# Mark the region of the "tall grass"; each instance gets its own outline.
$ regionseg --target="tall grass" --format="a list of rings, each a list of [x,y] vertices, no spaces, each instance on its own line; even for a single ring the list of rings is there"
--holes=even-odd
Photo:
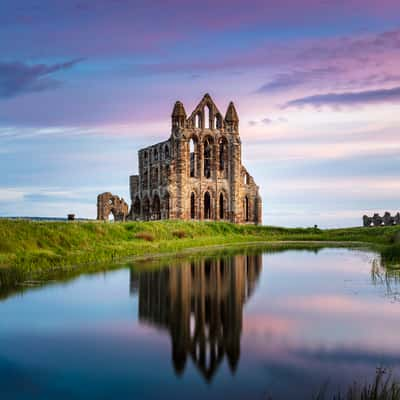
[[[159,253],[175,253],[188,248],[249,242],[267,242],[280,241],[365,243],[387,249],[387,260],[395,259],[400,252],[400,245],[394,242],[400,231],[400,227],[364,228],[356,228],[329,230],[322,230],[315,228],[287,228],[247,225],[239,225],[221,222],[201,222],[167,221],[117,223],[87,222],[42,222],[23,220],[12,220],[0,219],[0,266],[16,267],[27,272],[58,267],[97,262],[107,262],[129,256],[149,255]]]
[[[326,385],[312,400],[325,400],[329,399],[334,400],[400,400],[400,384],[392,379],[392,375],[382,368],[378,368],[374,381],[371,383],[362,384],[354,383],[349,387],[346,393],[338,393],[335,395],[329,397],[325,394],[326,390]]]

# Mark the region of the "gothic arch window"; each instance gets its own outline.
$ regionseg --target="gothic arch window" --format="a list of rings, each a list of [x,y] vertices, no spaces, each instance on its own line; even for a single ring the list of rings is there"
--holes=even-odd
[[[166,193],[165,194],[163,199],[164,217],[167,219],[171,218],[170,217],[170,196],[168,192]]]
[[[196,217],[196,206],[195,201],[196,201],[194,192],[192,192],[190,198],[190,213],[191,219],[195,219]]]
[[[219,146],[219,170],[224,172],[224,177],[226,178],[227,176],[228,162],[228,145],[227,140],[224,136],[220,139]]]
[[[249,200],[248,196],[245,196],[244,203],[244,213],[245,221],[248,222],[249,220]]]
[[[169,146],[167,145],[165,145],[164,149],[164,153],[165,159],[168,159],[169,157]]]
[[[243,178],[243,183],[246,185],[250,184],[249,183],[249,177],[248,173],[244,173]]]
[[[189,141],[189,176],[192,177],[197,177],[198,151],[198,141],[196,137],[191,137]]]
[[[220,114],[217,114],[214,118],[214,128],[218,129],[222,129],[222,118]]]
[[[149,220],[150,218],[150,202],[148,197],[146,196],[143,201],[143,217],[145,220]]]
[[[223,193],[220,193],[219,200],[219,217],[221,220],[225,219],[225,204],[224,197]]]
[[[201,113],[197,113],[195,116],[195,128],[197,128],[201,129],[202,127],[202,117]]]
[[[211,178],[212,157],[212,147],[213,141],[212,143],[212,138],[208,137],[207,137],[204,142],[204,176],[207,178]]]
[[[170,172],[170,166],[168,165],[167,164],[164,168],[163,179],[162,177],[163,184],[168,184]]]
[[[204,117],[205,129],[210,129],[212,128],[211,123],[211,112],[209,104],[204,107]]]
[[[143,188],[146,189],[148,188],[148,171],[146,168],[143,174]]]
[[[144,162],[147,163],[148,159],[148,154],[146,150],[144,153],[144,157],[143,155],[144,159]]]
[[[158,186],[158,181],[159,171],[158,167],[155,167],[153,171],[152,187],[153,186],[155,187]]]
[[[161,219],[161,210],[160,199],[158,195],[159,194],[155,194],[153,198],[152,207],[153,219],[157,220]]]
[[[140,216],[140,200],[138,196],[137,195],[133,204],[133,211],[135,218],[136,218]]]
[[[153,154],[155,162],[156,161],[158,161],[158,150],[159,149],[155,148]]]
[[[211,197],[209,192],[207,190],[204,195],[204,219],[211,219],[211,214],[212,216],[211,209]]]

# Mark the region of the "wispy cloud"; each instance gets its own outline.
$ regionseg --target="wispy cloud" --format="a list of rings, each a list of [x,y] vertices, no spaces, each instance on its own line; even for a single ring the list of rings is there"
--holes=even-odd
[[[265,125],[267,126],[272,124],[276,124],[285,123],[289,121],[286,118],[282,117],[280,117],[275,119],[268,117],[266,117],[260,120],[250,120],[249,123],[250,126]]]
[[[34,92],[38,92],[57,87],[62,83],[58,80],[53,78],[52,75],[58,72],[72,68],[73,66],[82,61],[82,59],[75,59],[64,63],[49,65],[42,64],[30,65],[20,62],[6,62],[0,63],[0,98],[10,98],[25,93]]]
[[[395,87],[390,89],[383,89],[371,90],[356,92],[328,93],[308,96],[292,100],[286,103],[285,107],[299,106],[298,107],[309,105],[317,107],[328,106],[332,106],[336,107],[368,104],[391,103],[395,103],[400,102],[400,87]]]
[[[328,66],[321,68],[313,68],[309,70],[298,70],[285,73],[278,74],[270,81],[259,88],[258,91],[260,93],[267,93],[289,89],[301,86],[308,83],[317,82],[332,76],[332,75],[337,74],[342,72],[342,69],[332,66]]]

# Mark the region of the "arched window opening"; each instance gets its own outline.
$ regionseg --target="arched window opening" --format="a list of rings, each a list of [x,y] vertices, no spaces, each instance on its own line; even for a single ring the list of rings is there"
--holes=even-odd
[[[190,199],[190,211],[191,219],[195,219],[196,217],[195,200],[195,195],[192,191]]]
[[[190,163],[190,177],[196,177],[197,175],[197,141],[193,138],[191,138],[189,142]]]
[[[108,217],[108,221],[111,222],[115,222],[116,219],[114,214],[114,210],[111,210],[109,213]]]
[[[139,217],[140,215],[140,200],[138,196],[135,199],[133,206],[133,212],[135,217]]]
[[[164,167],[163,180],[163,184],[168,184],[170,172],[170,167],[171,166],[167,165]]]
[[[224,216],[225,212],[224,207],[224,197],[222,193],[221,192],[219,199],[219,218],[221,219],[225,219]]]
[[[143,188],[146,189],[148,188],[148,173],[147,168],[144,172],[143,177]]]
[[[167,145],[165,145],[164,150],[165,159],[168,159],[169,157],[169,146]]]
[[[221,129],[222,127],[222,118],[220,114],[217,114],[214,119],[214,127],[217,129]]]
[[[195,120],[195,128],[200,128],[198,129],[202,128],[202,116],[199,112],[197,115],[196,113]]]
[[[244,207],[245,221],[248,222],[249,220],[249,200],[247,196],[246,195],[244,203]]]
[[[211,198],[209,192],[206,192],[204,195],[204,219],[211,219]]]
[[[204,175],[207,179],[211,177],[211,173],[212,153],[212,144],[210,138],[207,138],[204,143]]]
[[[205,129],[211,129],[211,113],[210,109],[208,105],[207,104],[204,108],[204,113]]]
[[[154,157],[154,160],[157,161],[158,161],[158,150],[159,149],[155,148],[153,153]]]
[[[249,183],[249,176],[246,172],[243,177],[243,181],[245,185],[248,185]]]
[[[159,171],[157,167],[153,169],[152,183],[152,187],[157,187],[158,185],[158,181]]]
[[[225,175],[227,175],[228,159],[227,139],[223,138],[220,140],[219,147],[219,170],[221,171],[225,171]]]
[[[143,201],[143,217],[145,220],[149,220],[150,218],[150,202],[148,198],[149,197],[145,197],[145,199]]]
[[[160,199],[158,195],[156,194],[155,193],[153,200],[152,209],[153,215],[153,219],[157,220],[161,219]]]
[[[164,196],[164,215],[166,219],[169,219],[170,217],[170,198],[169,193],[166,193]]]
[[[144,160],[146,164],[148,159],[148,154],[146,150],[144,153]]]

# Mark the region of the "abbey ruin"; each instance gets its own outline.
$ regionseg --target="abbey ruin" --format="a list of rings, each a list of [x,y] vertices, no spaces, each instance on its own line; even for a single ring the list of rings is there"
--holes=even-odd
[[[371,217],[370,217],[366,215],[363,216],[363,225],[364,227],[368,227],[375,226],[373,227],[383,226],[387,226],[400,225],[400,215],[399,211],[396,215],[392,216],[389,212],[385,212],[385,213],[382,218],[378,213],[376,213]]]
[[[230,102],[224,118],[208,93],[206,94],[188,118],[183,104],[179,100],[175,103],[171,118],[171,134],[168,140],[142,149],[138,151],[139,167],[139,174],[130,177],[130,194],[132,203],[130,211],[126,218],[130,220],[149,220],[172,219],[195,220],[223,220],[235,223],[245,223],[260,224],[262,220],[262,203],[258,187],[253,178],[242,164],[241,140],[239,134],[239,119],[234,104]],[[107,212],[98,211],[99,219],[106,219]]]

